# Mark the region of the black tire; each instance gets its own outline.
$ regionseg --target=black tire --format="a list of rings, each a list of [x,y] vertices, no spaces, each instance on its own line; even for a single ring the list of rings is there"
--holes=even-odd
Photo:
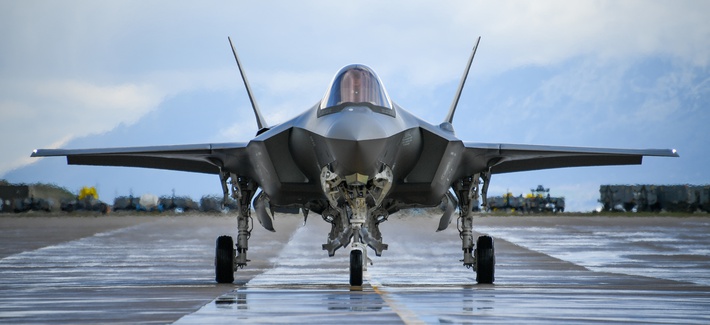
[[[474,253],[476,261],[476,281],[480,284],[491,284],[494,282],[495,262],[495,256],[493,240],[491,236],[480,236],[477,240],[476,248]]]
[[[221,236],[217,239],[216,246],[215,268],[216,282],[221,283],[234,283],[234,245],[232,237],[228,236]]]
[[[350,286],[362,286],[363,280],[363,255],[361,250],[352,250],[350,253]]]

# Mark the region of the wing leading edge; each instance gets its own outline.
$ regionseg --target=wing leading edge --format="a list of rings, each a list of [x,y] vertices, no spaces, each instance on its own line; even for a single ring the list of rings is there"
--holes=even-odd
[[[67,156],[67,164],[78,165],[138,167],[215,174],[219,174],[221,168],[228,160],[238,166],[246,163],[246,143],[221,143],[219,144],[204,144],[161,146],[111,148],[83,149],[39,149],[34,151],[30,157]]]
[[[674,157],[679,157],[675,149],[621,149],[532,145],[480,143],[464,143],[465,149],[464,155],[466,168],[484,168],[491,167],[491,174],[497,174],[524,171],[570,167],[620,165],[628,165],[641,164],[643,156]]]

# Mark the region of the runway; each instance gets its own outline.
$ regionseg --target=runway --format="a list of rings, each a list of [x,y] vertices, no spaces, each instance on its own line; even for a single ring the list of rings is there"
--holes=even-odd
[[[218,215],[72,217],[52,216],[0,217],[0,323],[175,323],[179,324],[252,323],[566,323],[662,323],[710,324],[710,217],[476,217],[474,230],[494,236],[496,248],[496,280],[494,285],[476,285],[474,272],[461,266],[461,243],[454,223],[445,231],[436,233],[437,217],[418,213],[393,216],[380,227],[389,249],[380,258],[370,254],[374,264],[367,268],[363,290],[352,290],[348,285],[348,250],[340,249],[332,259],[321,249],[330,225],[313,216],[304,227],[302,218],[276,216],[276,233],[267,232],[256,225],[250,241],[249,265],[236,273],[234,285],[215,285],[213,269],[215,239],[222,234],[236,235],[236,218]]]

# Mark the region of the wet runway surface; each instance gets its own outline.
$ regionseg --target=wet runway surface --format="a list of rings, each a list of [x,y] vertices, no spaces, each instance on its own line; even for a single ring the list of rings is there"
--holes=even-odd
[[[380,257],[369,254],[374,263],[365,273],[365,283],[360,291],[348,287],[348,250],[340,249],[332,259],[321,248],[330,226],[315,217],[303,228],[301,218],[277,217],[275,235],[256,226],[250,242],[249,265],[236,273],[234,285],[215,285],[213,267],[215,238],[223,234],[235,235],[236,219],[222,216],[130,217],[48,217],[0,218],[0,323],[174,323],[180,324],[231,323],[501,323],[710,323],[710,217],[480,217],[475,220],[474,230],[494,236],[496,247],[496,281],[494,285],[476,285],[474,272],[461,266],[461,243],[454,223],[444,232],[434,233],[438,221],[433,215],[393,216],[380,227],[389,249]]]

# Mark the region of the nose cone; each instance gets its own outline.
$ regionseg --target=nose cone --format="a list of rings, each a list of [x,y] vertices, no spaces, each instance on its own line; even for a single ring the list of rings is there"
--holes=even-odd
[[[380,124],[378,119],[373,116],[374,113],[368,108],[364,107],[351,107],[345,109],[340,115],[338,119],[333,122],[327,133],[327,137],[333,139],[356,141],[360,141],[376,139],[380,139],[386,137],[386,133]]]
[[[381,125],[375,120],[366,118],[368,114],[348,114],[347,118],[341,118],[333,123],[327,134],[329,150],[333,156],[335,161],[334,166],[334,172],[342,176],[350,175],[355,173],[364,174],[372,178],[379,169],[381,165],[381,156],[384,154],[387,142],[386,133]]]

